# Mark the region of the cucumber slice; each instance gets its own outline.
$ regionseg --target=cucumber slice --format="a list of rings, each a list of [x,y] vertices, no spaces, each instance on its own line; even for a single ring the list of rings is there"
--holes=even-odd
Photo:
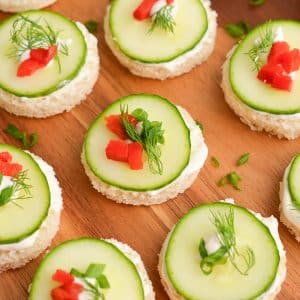
[[[60,72],[58,64],[55,60],[45,68],[39,70],[29,77],[17,77],[16,75],[19,64],[17,59],[8,57],[12,44],[10,40],[10,34],[14,23],[19,16],[19,14],[13,16],[0,23],[0,38],[1,42],[0,55],[1,72],[0,73],[0,88],[8,92],[17,96],[30,97],[36,97],[48,95],[64,86],[78,74],[85,61],[87,49],[85,40],[83,35],[75,23],[60,14],[48,11],[42,11],[36,10],[23,13],[21,14],[35,21],[39,20],[39,24],[44,25],[48,23],[55,31],[59,31],[59,39],[62,41],[72,41],[68,48],[68,56],[59,53],[59,57],[61,66]]]
[[[151,24],[151,20],[138,21],[134,19],[133,14],[134,10],[139,6],[142,0],[114,0],[111,5],[109,17],[110,28],[113,39],[123,53],[132,59],[146,63],[159,63],[171,61],[194,48],[202,39],[208,28],[208,22],[207,13],[205,8],[200,0],[176,0],[177,11],[175,19],[176,24],[174,34],[166,32],[160,29],[156,29],[150,33]]]
[[[255,299],[269,288],[275,279],[277,272],[280,258],[276,243],[268,228],[251,213],[246,209],[235,205],[218,202],[220,203],[207,204],[201,205],[193,209],[179,221],[172,232],[169,239],[164,258],[168,279],[179,294],[186,299],[217,300],[228,300]],[[237,246],[248,246],[253,249],[255,256],[255,264],[250,270],[248,275],[244,276],[237,271],[230,262],[224,264],[220,264],[214,267],[213,272],[209,275],[204,275],[200,267],[201,260],[198,249],[201,237],[205,239],[215,234],[215,228],[211,221],[211,211],[227,213],[231,207],[233,209],[236,227],[235,227]]]
[[[300,184],[299,186],[300,178],[300,154],[298,154],[294,159],[291,165],[290,170],[288,176],[288,184],[289,190],[292,200],[294,203],[296,207],[300,209]]]
[[[69,272],[73,267],[83,273],[91,263],[105,264],[105,269],[104,274],[107,278],[110,284],[110,288],[103,290],[106,300],[117,300],[121,299],[136,300],[144,300],[144,291],[142,281],[136,267],[130,259],[126,256],[115,246],[107,241],[91,238],[80,238],[82,239],[71,240],[63,243],[52,250],[45,256],[34,276],[30,291],[29,300],[51,300],[50,294],[52,289],[57,286],[51,278],[57,269],[62,269]]]
[[[229,74],[232,89],[239,99],[247,105],[257,110],[275,114],[292,114],[300,112],[300,75],[297,71],[297,77],[293,84],[293,88],[291,92],[282,91],[273,88],[269,85],[264,83],[256,78],[257,72],[253,70],[253,64],[246,53],[252,48],[255,42],[267,29],[270,25],[274,30],[281,27],[286,41],[287,41],[292,48],[299,48],[300,42],[300,22],[288,20],[290,21],[272,21],[264,24],[257,27],[248,34],[245,39],[240,42],[230,59]]]
[[[103,181],[109,184],[125,190],[138,191],[145,191],[158,189],[167,185],[177,178],[189,163],[191,147],[190,136],[190,132],[176,106],[160,96],[144,94],[132,95],[120,99],[112,104],[100,114],[98,118],[93,123],[89,129],[85,140],[84,151],[86,161],[89,167],[95,175]],[[105,149],[110,139],[118,139],[115,134],[111,133],[106,127],[105,122],[105,117],[114,114],[120,114],[120,104],[124,105],[128,105],[129,113],[137,108],[142,108],[147,112],[151,121],[161,121],[164,132],[165,142],[161,149],[161,160],[163,164],[163,175],[153,174],[150,170],[146,158],[144,161],[144,167],[142,170],[134,171],[129,168],[127,164],[114,161],[107,159],[105,153]]]
[[[13,156],[13,161],[22,165],[24,170],[28,170],[27,174],[29,179],[25,182],[32,186],[31,190],[31,198],[19,200],[15,201],[17,205],[10,202],[0,207],[0,244],[6,244],[18,242],[29,236],[39,229],[42,223],[47,216],[50,205],[50,192],[47,180],[39,166],[29,154],[13,146],[4,144],[0,144],[0,152],[8,151]]]

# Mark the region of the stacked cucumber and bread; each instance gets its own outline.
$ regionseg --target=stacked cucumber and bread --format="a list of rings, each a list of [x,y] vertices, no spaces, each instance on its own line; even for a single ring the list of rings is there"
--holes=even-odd
[[[58,0],[0,0],[0,10],[13,13],[14,12],[21,12],[29,10],[38,9],[46,7],[55,3]]]

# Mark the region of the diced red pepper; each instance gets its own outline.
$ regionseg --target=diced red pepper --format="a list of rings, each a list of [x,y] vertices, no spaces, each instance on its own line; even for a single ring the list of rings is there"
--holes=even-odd
[[[26,77],[31,75],[44,66],[39,62],[30,58],[21,63],[18,68],[17,72],[17,76],[20,77]]]
[[[10,162],[12,161],[12,155],[8,152],[1,152],[0,155],[0,161],[9,163]]]
[[[257,76],[257,78],[264,82],[271,84],[273,83],[274,78],[280,76],[284,74],[284,70],[282,66],[277,64],[269,63],[268,63],[262,67],[259,72]]]
[[[54,300],[70,300],[68,292],[67,292],[61,287],[56,287],[58,288],[54,288],[51,292],[51,298]]]
[[[134,12],[133,14],[135,19],[139,20],[140,21],[146,19],[150,17],[151,10],[153,6],[156,2],[158,0],[143,0],[142,2]]]
[[[55,281],[62,283],[64,285],[68,285],[73,283],[74,282],[74,278],[71,274],[60,269],[59,269],[53,274],[52,279]]]
[[[5,176],[17,177],[16,176],[20,173],[18,172],[22,171],[22,166],[20,164],[14,163],[13,164],[6,162],[0,161],[0,173]]]
[[[128,139],[128,136],[125,129],[124,128],[122,122],[121,115],[110,115],[105,118],[106,122],[106,126],[109,130],[117,135],[120,139],[124,140]],[[138,122],[138,120],[133,117],[134,116],[128,115],[128,121],[135,127]]]
[[[273,88],[289,91],[291,91],[292,87],[293,81],[290,77],[291,76],[285,75],[278,75],[280,76],[275,76],[271,84]]]
[[[109,159],[116,161],[127,162],[128,160],[128,145],[125,141],[119,140],[111,140],[108,144],[105,151],[106,151],[106,157]]]
[[[168,5],[169,5],[173,4],[174,0],[168,0],[166,1]]]
[[[286,72],[289,73],[299,70],[300,66],[300,53],[299,49],[294,49],[292,50],[284,53],[279,56],[277,60],[278,60],[278,63],[280,63]]]
[[[56,45],[52,45],[47,49],[40,48],[36,49],[32,49],[30,52],[30,58],[34,59],[35,60],[42,64],[44,66],[46,66],[55,56],[57,52],[57,47]]]
[[[79,295],[84,289],[84,288],[81,284],[75,283],[74,283],[67,285],[63,286],[64,289],[72,299],[76,299],[77,300]]]
[[[278,61],[277,60],[280,55],[284,53],[289,52],[289,48],[290,48],[287,42],[283,41],[279,41],[281,42],[277,42],[273,43],[272,47],[268,56],[268,62],[269,62],[277,63]]]
[[[143,146],[138,142],[133,142],[128,145],[128,161],[129,165],[132,170],[138,170],[143,169],[143,162],[142,158],[143,152]]]

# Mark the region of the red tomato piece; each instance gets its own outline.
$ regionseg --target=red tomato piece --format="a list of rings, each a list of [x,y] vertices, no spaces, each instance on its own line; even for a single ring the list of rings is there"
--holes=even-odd
[[[278,57],[278,63],[280,63],[283,67],[286,72],[289,73],[299,70],[300,66],[300,53],[299,49],[294,49],[290,51],[282,54]]]
[[[55,281],[62,283],[64,285],[68,285],[73,283],[74,282],[74,278],[71,274],[60,269],[59,269],[53,274],[52,279]]]
[[[150,13],[153,6],[156,2],[158,0],[143,0],[142,2],[134,12],[133,14],[135,19],[139,20],[140,21],[146,19],[150,17]]]
[[[60,287],[53,289],[51,292],[51,296],[52,300],[74,300],[70,298],[68,292],[67,292],[61,287]],[[73,299],[76,300],[78,299]]]
[[[293,81],[290,77],[291,76],[285,75],[278,75],[280,76],[275,76],[271,84],[273,88],[289,91],[291,91],[292,87]]]
[[[129,165],[132,170],[138,170],[143,169],[143,162],[142,158],[143,152],[143,146],[138,142],[133,142],[128,145],[128,161]]]
[[[32,74],[43,67],[43,65],[39,62],[30,58],[21,63],[18,68],[17,72],[17,76],[20,77],[24,77],[32,75]]]
[[[257,76],[258,79],[264,82],[271,84],[276,76],[279,76],[283,74],[284,72],[284,70],[282,66],[277,64],[269,63],[268,63],[261,68]]]
[[[174,0],[168,0],[166,1],[168,5],[170,5],[174,3]]]
[[[279,41],[281,42],[277,42],[273,43],[272,47],[268,56],[268,62],[278,63],[277,62],[277,60],[280,55],[284,53],[289,52],[289,47],[288,43],[284,41]]]
[[[0,161],[9,163],[10,162],[12,161],[12,155],[8,152],[1,152],[0,155]]]
[[[68,294],[72,299],[76,299],[77,300],[79,295],[84,289],[84,288],[81,284],[75,283],[73,283],[69,285],[65,285],[63,288]]]
[[[125,141],[119,140],[110,140],[106,148],[106,157],[109,159],[116,161],[127,162],[128,160],[128,145]]]
[[[57,52],[57,47],[56,45],[52,45],[47,49],[40,48],[36,49],[32,49],[30,52],[30,58],[37,61],[43,65],[46,66],[55,56]]]
[[[120,139],[124,140],[128,139],[128,136],[125,129],[124,128],[122,122],[121,115],[110,115],[105,118],[106,122],[106,126],[109,130],[117,135]],[[135,127],[138,122],[138,120],[133,117],[134,116],[128,115],[128,119],[130,123]]]
[[[11,163],[13,164],[8,164],[8,170],[7,174],[9,174],[6,176],[17,177],[17,175],[21,172],[23,167],[21,167],[23,166],[17,163]]]

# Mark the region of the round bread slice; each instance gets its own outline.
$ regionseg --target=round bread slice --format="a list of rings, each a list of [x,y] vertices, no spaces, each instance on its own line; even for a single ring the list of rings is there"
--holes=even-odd
[[[12,12],[10,13],[16,12],[20,12],[30,10],[43,8],[48,6],[51,5],[57,1],[58,0],[0,0],[0,10],[4,11],[5,12]]]
[[[93,35],[89,33],[85,26],[79,22],[75,22],[83,34],[87,45],[87,53],[86,60],[80,71],[76,77],[63,87],[48,95],[34,98],[20,97],[9,93],[0,88],[0,106],[7,111],[16,115],[21,116],[39,118],[44,118],[58,114],[65,111],[69,111],[75,106],[81,103],[91,92],[99,74],[100,62],[97,44],[97,40]]]
[[[276,218],[272,216],[267,218],[263,217],[261,214],[248,210],[252,213],[263,223],[268,227],[269,227],[273,237],[279,250],[280,260],[276,277],[273,282],[270,288],[256,299],[261,300],[275,300],[278,294],[285,279],[287,270],[286,265],[286,254],[278,232],[278,222]],[[167,236],[163,244],[161,251],[159,255],[159,260],[158,269],[163,287],[171,300],[184,300],[187,299],[178,294],[168,277],[166,268],[165,263],[165,255],[169,241],[169,240],[174,229],[174,226]],[[221,201],[227,203],[234,204],[234,199],[226,199]]]
[[[51,197],[51,202],[47,217],[46,218],[38,230],[30,236],[19,242],[14,244],[0,245],[0,273],[9,269],[13,269],[21,267],[38,256],[42,252],[49,247],[54,237],[59,229],[61,212],[63,208],[62,192],[57,179],[56,178],[55,173],[52,167],[38,156],[28,152],[38,164],[47,179],[49,186]]]
[[[284,173],[282,181],[280,184],[280,194],[279,192],[280,200],[280,219],[287,227],[290,231],[291,233],[295,235],[297,241],[300,242],[300,211],[295,208],[294,208],[289,190],[288,181],[288,177],[291,166],[291,162],[288,167],[286,169]]]
[[[229,78],[229,67],[230,59],[235,49],[235,46],[228,54],[225,62],[222,68],[222,81],[221,86],[223,90],[225,97],[226,102],[235,113],[239,116],[241,121],[247,125],[254,131],[265,131],[280,138],[285,138],[291,140],[297,138],[300,134],[300,112],[292,115],[287,115],[273,114],[261,111],[256,110],[250,107],[241,101],[232,89],[231,84]]]
[[[144,63],[130,58],[122,52],[114,41],[112,35],[109,24],[109,19],[110,5],[108,6],[104,22],[105,39],[112,52],[123,66],[129,69],[129,71],[135,75],[148,78],[163,80],[181,75],[190,71],[196,66],[208,59],[214,48],[217,28],[217,13],[211,9],[211,4],[210,0],[201,0],[207,12],[208,26],[207,31],[199,43],[190,50],[184,54],[168,62],[160,63]]]
[[[95,189],[104,195],[108,198],[117,202],[132,205],[146,205],[144,206],[159,204],[176,197],[178,194],[182,193],[191,186],[196,179],[200,171],[204,164],[208,154],[208,150],[201,131],[189,113],[181,107],[177,106],[177,107],[190,131],[191,141],[191,155],[190,160],[186,168],[184,169],[179,177],[169,184],[161,189],[150,191],[141,192],[125,190],[108,184],[103,181],[92,172],[86,161],[84,150],[82,151],[81,160],[86,173]]]

